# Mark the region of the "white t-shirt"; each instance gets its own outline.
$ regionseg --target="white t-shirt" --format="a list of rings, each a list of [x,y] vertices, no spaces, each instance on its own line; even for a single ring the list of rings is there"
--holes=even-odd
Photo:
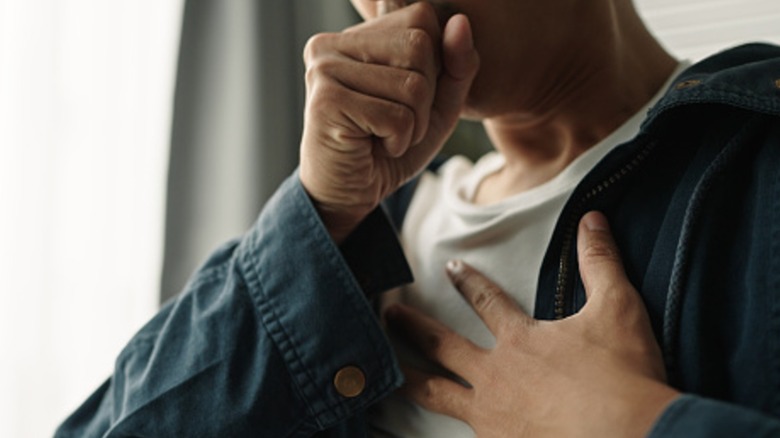
[[[533,315],[539,271],[556,222],[566,202],[579,182],[611,149],[635,138],[647,112],[668,87],[668,82],[651,101],[614,132],[581,155],[552,180],[491,205],[476,205],[471,202],[480,183],[488,176],[500,170],[505,163],[503,156],[496,152],[487,154],[475,164],[462,157],[454,157],[442,166],[437,174],[427,172],[422,175],[406,216],[401,239],[416,281],[412,284],[387,293],[383,298],[383,305],[400,301],[423,311],[479,345],[488,348],[494,346],[496,340],[480,319],[450,283],[444,269],[446,262],[455,259],[463,260],[479,270],[509,293],[529,315]],[[428,411],[397,395],[393,395],[369,411],[369,421],[374,437],[438,437],[445,438],[474,437],[474,431],[461,421]],[[419,366],[425,366],[420,358],[398,340],[391,338],[400,360]],[[676,77],[685,65],[681,65],[670,79]]]

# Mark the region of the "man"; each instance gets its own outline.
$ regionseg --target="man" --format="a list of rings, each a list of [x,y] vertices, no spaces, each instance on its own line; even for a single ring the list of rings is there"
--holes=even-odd
[[[243,239],[220,249],[188,284],[187,290],[140,331],[118,358],[115,374],[60,428],[59,436],[460,436],[714,436],[772,436],[780,433],[780,159],[780,49],[756,45],[735,49],[684,70],[648,33],[628,0],[462,0],[446,2],[353,1],[367,22],[339,33],[315,36],[306,47],[307,103],[299,172],[284,184]],[[497,153],[473,165],[454,159],[414,180],[429,164],[461,116],[483,120]],[[428,361],[404,351],[404,341],[387,341],[371,303],[382,305],[388,324],[412,342]],[[402,249],[380,203],[387,198],[386,208],[401,229]],[[446,286],[443,266],[465,302]]]

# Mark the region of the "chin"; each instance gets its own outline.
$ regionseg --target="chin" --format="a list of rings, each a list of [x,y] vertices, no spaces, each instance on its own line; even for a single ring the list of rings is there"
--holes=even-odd
[[[474,121],[481,121],[490,116],[488,110],[491,106],[488,99],[484,99],[486,97],[475,81],[470,89],[459,118]]]
[[[460,114],[460,119],[464,120],[481,122],[487,117],[480,112],[466,105]]]
[[[476,121],[480,121],[501,115],[509,111],[507,105],[502,100],[476,93],[472,90],[468,96],[460,115],[461,119]]]
[[[507,111],[511,105],[508,101],[510,99],[508,93],[499,87],[495,86],[495,82],[491,83],[479,73],[473,82],[465,103],[464,108],[461,112],[461,118],[479,121],[496,116]]]

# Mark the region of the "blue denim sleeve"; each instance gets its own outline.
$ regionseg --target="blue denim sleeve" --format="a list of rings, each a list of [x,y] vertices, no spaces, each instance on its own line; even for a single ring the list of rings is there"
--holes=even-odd
[[[691,395],[683,395],[673,402],[665,411],[657,421],[650,433],[649,438],[658,438],[735,437],[739,436],[752,437],[780,437],[780,420],[776,418],[736,405]]]
[[[185,436],[190,437],[305,436],[347,420],[401,385],[401,373],[366,295],[410,280],[411,275],[391,225],[379,209],[370,216],[344,248],[338,248],[329,237],[296,175],[288,179],[269,202],[251,230],[240,240],[221,248],[193,277],[182,294],[162,309],[130,342],[117,358],[114,374],[59,428],[56,437]],[[358,368],[365,377],[365,388],[355,397],[344,397],[334,386],[334,376],[347,365]]]

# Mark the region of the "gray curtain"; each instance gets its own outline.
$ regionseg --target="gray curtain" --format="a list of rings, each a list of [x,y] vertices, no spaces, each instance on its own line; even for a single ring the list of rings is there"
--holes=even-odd
[[[164,260],[160,301],[165,301],[179,292],[192,272],[221,243],[244,232],[253,222],[265,201],[297,164],[304,98],[302,51],[307,38],[315,32],[340,30],[358,19],[347,0],[187,0],[184,13],[175,99],[167,199]]]

